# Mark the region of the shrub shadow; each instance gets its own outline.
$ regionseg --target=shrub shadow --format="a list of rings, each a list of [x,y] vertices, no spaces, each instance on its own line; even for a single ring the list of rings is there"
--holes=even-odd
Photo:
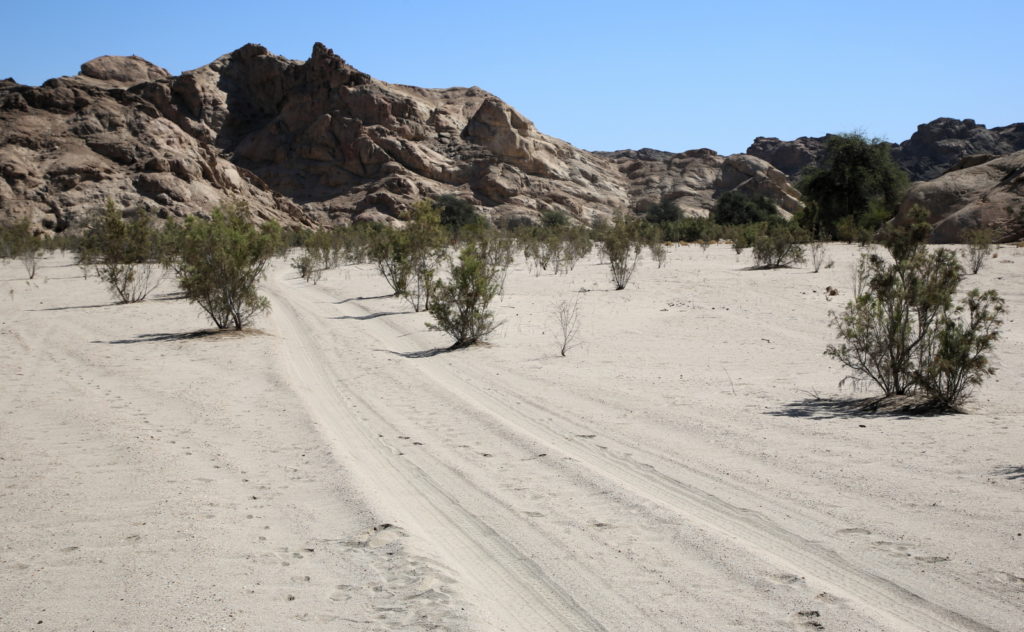
[[[341,305],[349,302],[358,301],[376,300],[380,299],[391,298],[395,296],[394,294],[387,294],[389,295],[384,295],[369,297],[359,296],[361,297],[353,297],[338,301],[335,304]]]
[[[139,334],[135,338],[105,341],[93,341],[94,343],[123,344],[151,343],[185,341],[189,340],[230,338],[251,335],[264,335],[263,331],[256,329],[247,329],[239,331],[234,329],[210,329],[188,332]]]
[[[401,314],[406,312],[376,312],[359,316],[348,316],[350,315],[330,317],[333,319],[344,320],[359,320],[361,321],[370,320],[386,316],[391,316]]]
[[[27,311],[61,311],[68,310],[91,309],[114,306],[119,304],[117,303],[108,303],[104,304],[84,305],[55,307],[36,309]]]
[[[384,349],[377,349],[377,351],[383,351],[387,353],[409,359],[417,359],[433,357],[437,355],[454,351],[459,347],[451,346],[449,347],[442,347],[426,350],[407,352],[400,352]]]
[[[844,419],[900,415],[904,418],[932,416],[959,412],[930,401],[910,396],[891,396],[883,397],[838,400],[818,398],[808,398],[785,405],[781,409],[767,413],[774,416],[820,420]]]
[[[1008,479],[1013,480],[1020,479],[1024,479],[1024,466],[1005,466],[997,468],[992,471],[992,475],[1004,476]]]

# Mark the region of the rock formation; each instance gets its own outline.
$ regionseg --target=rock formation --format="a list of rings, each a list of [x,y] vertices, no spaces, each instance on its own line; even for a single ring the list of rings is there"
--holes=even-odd
[[[971,119],[939,118],[929,123],[920,125],[910,139],[891,146],[894,159],[905,169],[913,181],[934,179],[958,165],[961,160],[976,155],[1003,155],[1024,149],[1024,123],[989,129]],[[782,141],[776,138],[757,137],[746,153],[763,159],[796,181],[807,169],[820,164],[829,136],[820,137],[801,137],[791,141]]]
[[[767,194],[786,212],[799,209],[799,197],[784,175],[763,161],[747,156],[722,157],[706,149],[653,159],[642,152],[590,153],[539,132],[529,120],[493,95],[477,88],[426,89],[384,83],[354,69],[319,43],[306,63],[288,60],[251,44],[177,77],[137,57],[103,57],[85,63],[79,76],[53,79],[38,88],[0,81],[0,216],[27,216],[46,229],[59,230],[82,225],[82,217],[112,199],[123,207],[147,206],[165,217],[205,212],[221,198],[243,198],[256,216],[293,224],[322,225],[396,216],[418,199],[450,192],[469,199],[494,219],[537,218],[543,210],[558,210],[582,221],[631,209],[638,200],[672,196],[688,213],[704,215],[721,192],[734,189]]]
[[[914,183],[906,194],[896,219],[896,223],[906,223],[913,207],[918,205],[928,210],[930,222],[934,225],[932,241],[938,243],[962,242],[962,231],[980,227],[995,228],[997,239],[1002,241],[1024,239],[1024,150],[1013,153],[971,165],[969,160],[966,167],[952,170],[933,180]]]

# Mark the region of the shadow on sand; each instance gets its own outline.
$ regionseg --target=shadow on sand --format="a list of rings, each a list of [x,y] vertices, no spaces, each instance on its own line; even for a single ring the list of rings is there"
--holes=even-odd
[[[409,359],[414,359],[427,358],[457,350],[458,347],[451,346],[453,347],[434,348],[434,349],[409,352],[400,352],[384,349],[377,349],[377,351],[382,351],[394,355]]]
[[[1013,480],[1020,479],[1024,479],[1024,466],[1005,466],[997,468],[992,471],[992,475],[1004,476],[1008,479]]]
[[[380,317],[398,315],[406,312],[377,312],[358,316],[352,316],[348,315],[331,317],[332,319],[345,320],[358,320],[362,321],[375,319]]]
[[[233,338],[254,335],[266,335],[263,331],[255,329],[245,329],[240,331],[232,329],[221,330],[215,329],[186,332],[140,334],[133,338],[127,339],[104,341],[97,340],[93,343],[120,344],[129,344],[186,341],[190,340],[203,339],[217,340],[227,338]]]
[[[821,420],[863,418],[875,416],[899,416],[904,419],[953,413],[958,412],[915,397],[903,396],[882,397],[840,400],[817,398],[809,398],[788,404],[778,410],[767,413],[776,416]]]

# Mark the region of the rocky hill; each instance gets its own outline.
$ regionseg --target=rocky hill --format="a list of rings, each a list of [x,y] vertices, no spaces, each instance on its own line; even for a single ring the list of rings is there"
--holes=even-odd
[[[783,216],[803,207],[792,180],[821,157],[825,138],[757,139],[746,154],[723,156],[704,148],[676,154],[648,149],[590,153],[540,132],[528,119],[495,96],[475,87],[437,90],[385,83],[353,68],[323,45],[316,44],[308,61],[288,60],[251,43],[200,68],[176,76],[138,57],[101,57],[83,64],[79,75],[52,79],[37,88],[0,80],[0,221],[27,216],[41,231],[76,230],[109,199],[125,208],[145,207],[164,219],[205,213],[223,199],[245,200],[255,220],[272,219],[288,225],[324,226],[359,220],[389,221],[419,199],[445,194],[461,195],[494,220],[536,220],[545,210],[561,211],[580,222],[631,210],[644,200],[673,199],[688,215],[705,216],[721,194],[732,190],[769,196]],[[1024,124],[989,130],[968,120],[941,119],[920,127],[911,139],[893,148],[898,160],[918,178],[931,178],[961,160],[976,161],[1024,147]]]
[[[652,160],[624,152],[611,156],[590,153],[539,132],[529,120],[493,95],[475,87],[432,90],[384,83],[356,70],[319,43],[305,63],[283,58],[250,44],[203,67],[175,76],[136,57],[102,57],[84,64],[80,75],[53,79],[36,88],[6,80],[0,86],[0,216],[26,216],[47,229],[60,230],[81,225],[83,217],[111,198],[125,207],[146,206],[165,217],[204,212],[223,198],[246,199],[255,216],[295,224],[319,225],[396,216],[416,199],[448,193],[464,196],[494,218],[537,218],[543,210],[560,210],[581,221],[628,210],[640,199],[673,196],[689,214],[706,214],[716,196],[734,188],[761,192],[775,199],[783,211],[799,208],[799,197],[782,174],[763,161],[749,157],[722,157],[706,149]]]
[[[894,159],[907,171],[913,181],[931,180],[958,166],[961,160],[968,156],[996,156],[1024,150],[1024,124],[1020,123],[989,129],[971,119],[939,118],[929,123],[920,125],[910,139],[897,144],[891,144]],[[820,164],[829,136],[820,137],[801,137],[791,141],[783,141],[776,138],[757,137],[745,153],[764,159],[795,181],[808,169]]]

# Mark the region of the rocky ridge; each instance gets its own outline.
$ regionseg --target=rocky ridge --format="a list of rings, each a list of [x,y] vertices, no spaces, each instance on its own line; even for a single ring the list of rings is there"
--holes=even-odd
[[[44,231],[76,230],[110,198],[126,209],[145,207],[164,219],[204,213],[224,199],[245,200],[255,220],[273,219],[287,225],[324,226],[359,220],[390,221],[419,199],[450,193],[466,198],[495,220],[536,221],[544,211],[558,211],[584,222],[633,209],[643,201],[674,200],[687,215],[705,216],[724,192],[735,191],[769,196],[784,217],[803,208],[793,181],[821,158],[827,138],[756,139],[745,154],[723,156],[704,148],[674,154],[649,149],[591,153],[542,133],[517,110],[480,88],[429,89],[385,83],[355,69],[320,43],[306,61],[288,60],[251,43],[200,68],[175,76],[141,58],[106,56],[84,63],[78,76],[52,79],[37,88],[0,80],[0,219],[26,217]],[[989,129],[970,120],[939,119],[920,127],[910,139],[892,148],[898,161],[918,179],[928,179],[952,168],[973,169],[1002,154],[1024,148],[1024,124]],[[913,189],[919,203],[932,204],[935,198]]]
[[[497,97],[476,87],[435,90],[384,83],[354,69],[320,43],[306,62],[287,60],[251,43],[203,67],[174,76],[138,57],[102,57],[85,63],[79,76],[53,79],[38,87],[23,86],[9,80],[0,84],[0,215],[25,216],[49,230],[79,227],[84,216],[111,199],[125,207],[148,206],[164,218],[204,212],[225,197],[246,200],[255,216],[291,224],[324,225],[397,216],[417,199],[449,193],[468,198],[494,219],[535,219],[545,210],[556,210],[582,221],[630,210],[639,200],[671,196],[688,214],[705,216],[719,194],[734,189],[762,192],[777,201],[783,213],[799,209],[799,195],[780,172],[755,157],[720,156],[709,150],[653,156],[621,151],[612,156],[588,152],[539,132],[531,122]]]

